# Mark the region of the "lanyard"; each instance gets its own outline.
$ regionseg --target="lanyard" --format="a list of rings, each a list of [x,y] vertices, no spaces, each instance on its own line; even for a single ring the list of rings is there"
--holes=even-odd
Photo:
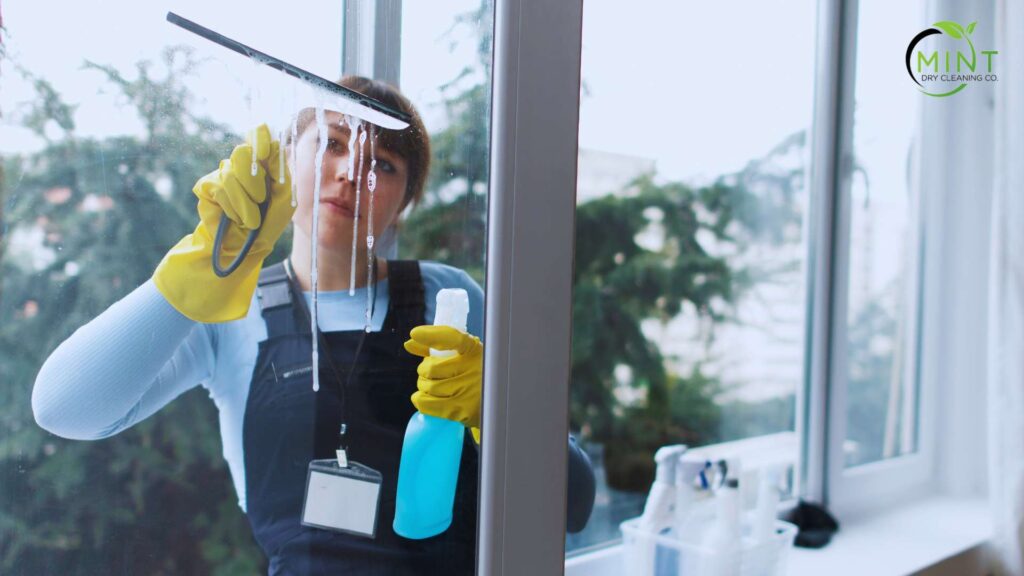
[[[338,385],[341,402],[341,420],[339,428],[339,447],[343,450],[347,450],[347,443],[345,438],[347,431],[347,424],[349,420],[347,394],[348,382],[353,378],[358,359],[362,349],[369,327],[360,331],[361,335],[354,354],[347,378],[342,379],[341,374],[335,363],[329,343],[317,325],[316,332],[319,344],[324,349],[329,365]],[[311,325],[311,316],[300,287],[293,273],[290,256],[284,264],[290,287],[294,296],[299,301],[299,306],[303,313],[302,317],[305,321],[305,328],[310,329]],[[372,291],[370,317],[372,318],[376,303],[376,285],[374,278],[376,271],[376,254],[371,255],[372,266],[369,267],[370,275],[367,280],[367,289]]]

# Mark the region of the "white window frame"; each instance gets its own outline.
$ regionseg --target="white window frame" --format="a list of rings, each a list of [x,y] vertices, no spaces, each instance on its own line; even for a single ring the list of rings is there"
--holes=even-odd
[[[823,0],[818,6],[815,101],[810,156],[811,209],[808,224],[808,292],[810,296],[807,326],[805,393],[797,398],[797,434],[802,445],[796,489],[801,498],[824,504],[841,522],[864,531],[896,536],[884,519],[888,513],[906,514],[906,530],[921,530],[924,525],[913,521],[920,508],[973,510],[975,535],[985,534],[984,513],[976,514],[986,489],[986,447],[984,371],[987,301],[988,223],[992,180],[994,88],[982,86],[958,99],[923,99],[913,159],[915,173],[910,231],[918,240],[908,272],[908,290],[915,295],[907,311],[911,330],[904,379],[917,391],[916,449],[910,454],[850,468],[845,467],[843,445],[846,436],[847,322],[850,169],[852,165],[858,0]],[[995,23],[995,8],[992,2],[970,7],[952,0],[929,0],[921,26],[944,19]],[[571,574],[614,574],[618,569],[617,547],[573,557],[568,564]],[[922,568],[965,551],[959,541],[946,550],[921,552]],[[757,438],[734,444],[706,447],[707,451],[735,450]],[[828,549],[815,555],[827,564]]]
[[[478,574],[558,574],[564,570],[572,285],[581,61],[582,0],[495,0],[495,14],[490,187],[488,226],[483,426]]]
[[[991,167],[992,115],[984,113],[991,89],[981,88],[954,103],[923,97],[912,160],[910,232],[917,239],[907,271],[908,309],[901,312],[910,320],[903,381],[916,390],[916,449],[910,454],[849,468],[845,467],[843,445],[846,435],[847,356],[846,352],[850,181],[853,150],[853,102],[855,89],[858,0],[833,0],[821,8],[836,15],[831,22],[837,34],[822,34],[838,45],[837,69],[829,78],[836,85],[835,136],[824,134],[820,138],[833,142],[834,183],[830,197],[835,213],[824,217],[834,224],[831,233],[831,313],[827,366],[816,373],[810,387],[826,390],[825,454],[807,454],[807,469],[823,470],[820,493],[804,491],[804,495],[825,503],[839,519],[862,518],[926,496],[942,495],[975,497],[984,495],[985,441],[983,386],[968,387],[968,382],[984,383],[976,358],[984,358],[987,238],[977,232],[987,230]],[[925,4],[923,27],[942,19],[995,20],[992,3],[966,8],[952,0],[931,0]],[[814,318],[824,314],[824,292],[816,295]],[[828,247],[828,238],[819,236],[814,243]],[[964,149],[976,152],[972,155],[961,154]]]
[[[582,1],[495,0],[491,143],[485,333],[486,337],[478,565],[479,574],[558,573],[564,569],[565,494],[571,321]],[[858,0],[823,0],[819,3],[809,181],[811,204],[808,221],[808,308],[804,395],[798,395],[796,427],[800,447],[797,490],[802,499],[824,503],[842,520],[866,516],[927,494],[978,495],[985,479],[962,480],[964,466],[984,468],[984,428],[977,425],[985,404],[962,385],[972,363],[952,347],[963,343],[951,334],[968,326],[971,317],[949,319],[949,307],[962,305],[963,293],[978,290],[961,266],[945,263],[950,228],[984,226],[985,207],[975,209],[972,221],[964,223],[956,203],[947,199],[983,166],[967,163],[941,170],[920,170],[921,156],[945,165],[957,152],[948,135],[950,119],[969,127],[970,145],[991,147],[991,130],[968,105],[950,110],[946,102],[926,101],[921,110],[920,146],[915,150],[920,194],[911,230],[921,241],[910,290],[924,298],[913,300],[911,342],[917,342],[921,356],[905,364],[918,392],[915,453],[848,469],[844,466],[842,445],[845,435],[847,253],[849,248],[849,171],[853,138],[852,115]],[[374,39],[400,30],[401,0],[362,0],[374,5]],[[346,71],[397,75],[399,54],[360,60],[346,42]],[[927,11],[932,20],[963,17],[993,21],[994,8],[986,4],[986,14],[962,15],[954,0],[930,0]],[[974,261],[985,262],[985,243],[976,240],[967,247]],[[365,39],[358,45],[379,55],[379,42]],[[992,96],[980,91],[959,101],[967,103]],[[604,559],[608,550],[581,555]],[[985,301],[974,307],[984,317]]]
[[[495,0],[486,294],[482,453],[477,557],[479,574],[555,574],[563,571],[566,516],[567,447],[572,282],[582,19],[582,0]],[[344,12],[343,71],[384,79],[398,86],[400,57],[397,41],[383,42],[382,38],[396,38],[401,28],[401,0],[346,0]]]
[[[827,250],[831,265],[815,268],[831,277],[816,287],[813,314],[816,330],[809,342],[808,353],[819,362],[810,382],[811,390],[824,390],[824,416],[817,420],[823,424],[808,427],[811,435],[822,434],[823,453],[807,453],[807,471],[819,471],[823,478],[807,487],[821,488],[821,492],[804,492],[804,497],[823,502],[839,517],[863,515],[889,506],[930,484],[934,462],[932,386],[924,385],[919,377],[920,289],[921,270],[919,263],[923,238],[919,215],[915,210],[921,203],[912,201],[909,231],[916,239],[908,269],[909,309],[896,312],[906,315],[909,330],[905,352],[903,384],[921,393],[916,396],[916,416],[909,422],[904,418],[905,430],[916,426],[916,446],[912,453],[850,468],[846,467],[843,446],[847,437],[848,335],[847,311],[849,276],[851,182],[854,163],[854,106],[856,79],[858,0],[834,0],[819,7],[828,16],[819,48],[820,59],[835,67],[828,74],[819,74],[818,81],[832,85],[820,89],[831,97],[830,118],[816,118],[815,133],[824,145],[816,147],[812,166],[830,164],[827,176],[814,180],[813,198],[828,198],[827,209],[819,210],[821,235],[814,236],[812,244],[820,250]],[[920,199],[915,189],[911,196]]]

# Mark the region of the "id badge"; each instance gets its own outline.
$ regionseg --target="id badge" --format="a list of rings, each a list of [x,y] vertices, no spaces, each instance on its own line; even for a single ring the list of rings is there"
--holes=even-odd
[[[301,524],[307,526],[375,538],[382,482],[382,475],[378,471],[351,460],[346,468],[340,467],[337,459],[311,460],[308,470],[307,481]]]

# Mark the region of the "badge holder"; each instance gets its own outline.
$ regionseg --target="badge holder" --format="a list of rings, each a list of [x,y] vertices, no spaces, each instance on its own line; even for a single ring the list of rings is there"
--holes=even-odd
[[[376,532],[382,482],[382,476],[380,472],[356,462],[347,462],[347,467],[339,466],[339,459],[321,459],[310,461],[301,524],[307,526],[374,538]]]
[[[342,405],[342,415],[338,433],[338,448],[334,459],[319,459],[311,461],[308,468],[306,488],[301,519],[301,525],[366,537],[375,538],[382,485],[382,476],[380,472],[362,464],[348,459],[346,435],[348,422],[346,394],[346,383],[354,377],[355,361],[360,354],[367,334],[364,330],[355,351],[352,365],[347,379],[342,379],[326,340],[324,346],[329,366],[337,381]],[[285,263],[291,289],[301,295],[292,274],[290,260]],[[298,296],[306,321],[312,324],[304,299]],[[320,334],[318,329],[315,333],[318,339]]]

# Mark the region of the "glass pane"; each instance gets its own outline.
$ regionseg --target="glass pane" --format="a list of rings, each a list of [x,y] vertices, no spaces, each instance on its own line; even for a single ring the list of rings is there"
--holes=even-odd
[[[411,128],[384,130],[346,119],[340,104],[308,90],[305,84],[167,23],[167,9],[325,78],[339,78],[343,35],[342,2],[302,2],[271,12],[252,2],[116,2],[64,6],[58,19],[43,5],[4,3],[0,104],[0,381],[4,382],[0,431],[0,574],[256,574],[260,573],[473,574],[475,559],[479,453],[471,429],[478,424],[482,353],[471,337],[458,336],[464,350],[441,371],[418,378],[417,370],[440,345],[428,334],[406,349],[411,328],[446,318],[437,299],[441,289],[463,289],[468,306],[464,331],[482,338],[484,253],[492,14],[489,1],[425,7],[406,2],[401,36],[384,57],[401,61],[402,90],[350,77],[340,82],[410,116]],[[219,266],[239,257],[238,269],[218,275],[212,262],[217,230],[225,230]],[[448,395],[429,391],[458,385],[458,415]],[[248,228],[261,229],[244,256]],[[417,449],[433,447],[417,468]]]
[[[757,452],[761,458],[791,469],[798,456],[794,417],[804,367],[805,283],[806,155],[813,94],[815,3],[806,0],[795,4],[707,3],[650,3],[625,10],[612,3],[587,3],[584,10],[581,119],[576,228],[571,425],[596,463],[598,500],[586,529],[567,538],[569,552],[619,538],[619,523],[640,513],[654,477],[654,452],[663,445],[717,446],[720,454]],[[775,27],[788,31],[784,34],[764,34]]]
[[[916,252],[919,247],[912,217],[914,204],[910,183],[913,151],[920,98],[915,90],[892,90],[896,82],[906,80],[902,61],[892,62],[891,54],[905,52],[905,43],[922,20],[919,3],[904,3],[892,11],[890,5],[871,1],[859,3],[859,37],[872,39],[858,43],[854,127],[855,170],[851,182],[847,349],[847,429],[843,460],[848,467],[914,452],[916,444],[916,305]]]

